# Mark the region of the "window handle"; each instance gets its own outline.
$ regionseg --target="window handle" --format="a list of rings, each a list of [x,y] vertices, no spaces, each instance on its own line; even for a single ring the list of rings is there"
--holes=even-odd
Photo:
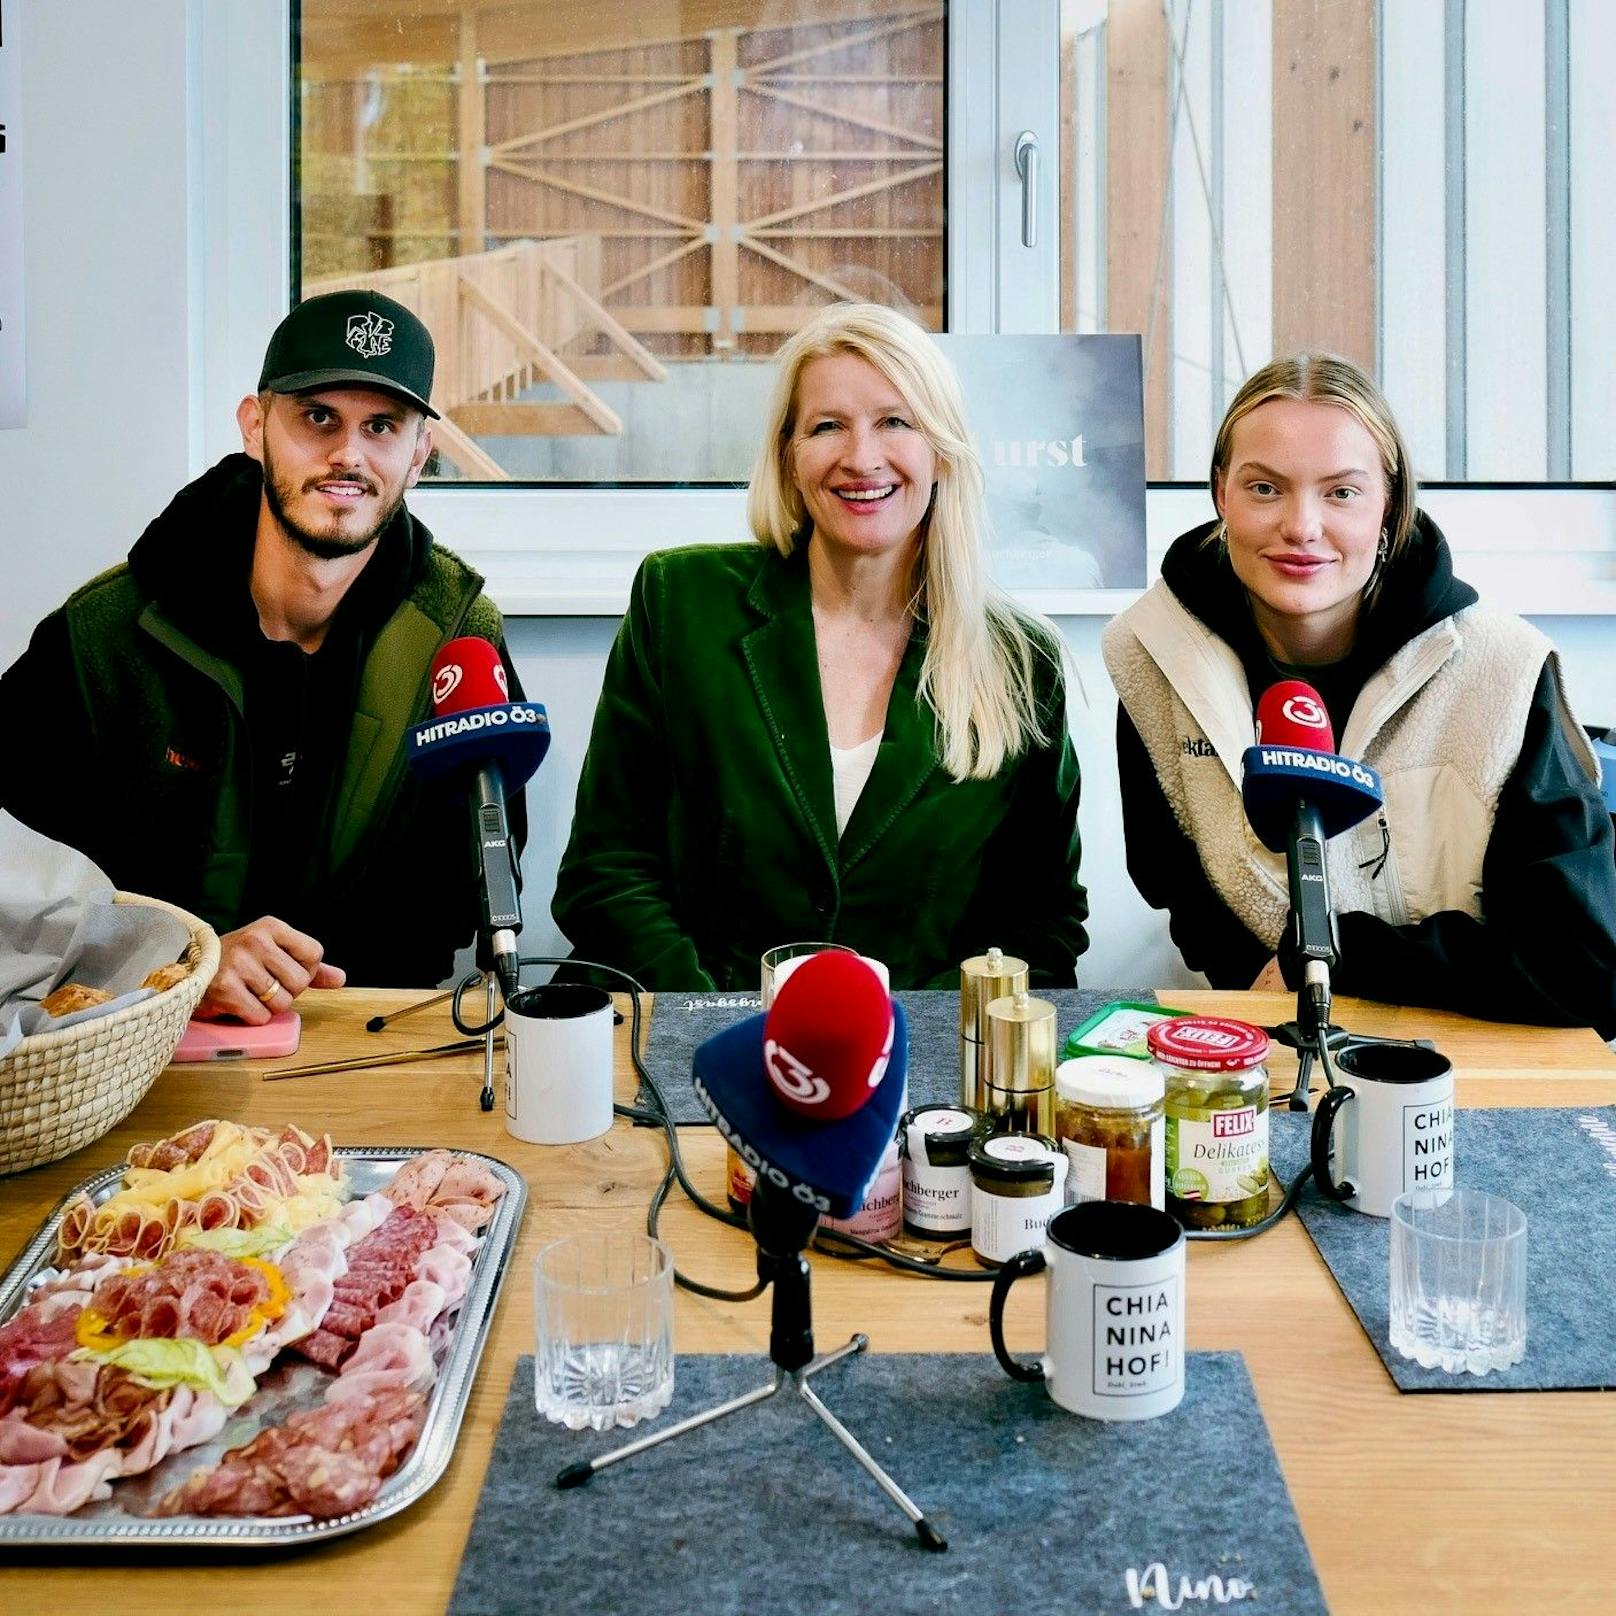
[[[1021,237],[1023,246],[1031,248],[1037,245],[1037,204],[1039,149],[1037,137],[1030,131],[1023,131],[1017,139],[1014,156],[1016,170],[1022,181],[1022,214]]]

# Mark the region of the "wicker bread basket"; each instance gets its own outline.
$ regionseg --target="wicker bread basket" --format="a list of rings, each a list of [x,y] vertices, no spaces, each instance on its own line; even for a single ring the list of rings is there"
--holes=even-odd
[[[132,1111],[169,1061],[191,1015],[220,964],[220,940],[212,928],[188,912],[155,899],[118,892],[114,902],[146,905],[166,911],[185,924],[190,937],[182,956],[191,972],[172,987],[109,1015],[27,1037],[0,1061],[0,1174],[16,1172],[60,1159],[105,1134]]]

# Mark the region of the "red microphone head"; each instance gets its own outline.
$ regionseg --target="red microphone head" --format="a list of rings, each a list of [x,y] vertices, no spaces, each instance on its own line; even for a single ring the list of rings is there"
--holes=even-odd
[[[1256,741],[1262,745],[1331,752],[1335,750],[1333,731],[1325,704],[1313,688],[1302,681],[1288,680],[1275,683],[1263,693],[1256,706]]]
[[[450,641],[439,650],[432,664],[432,698],[434,715],[441,717],[467,710],[504,705],[510,702],[507,676],[497,650],[489,640],[474,636],[464,636]]]
[[[804,1116],[825,1122],[847,1117],[864,1105],[881,1082],[893,1050],[895,1024],[892,1002],[876,973],[856,954],[828,951],[807,958],[780,986],[764,1024],[764,1065],[770,1084],[783,1104]]]

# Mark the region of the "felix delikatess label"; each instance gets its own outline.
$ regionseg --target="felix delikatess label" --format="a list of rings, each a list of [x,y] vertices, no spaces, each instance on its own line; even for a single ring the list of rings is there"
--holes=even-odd
[[[1178,1199],[1217,1202],[1242,1202],[1267,1187],[1268,1177],[1268,1112],[1253,1105],[1238,1108],[1199,1110],[1167,1117],[1166,1138],[1167,1188]]]

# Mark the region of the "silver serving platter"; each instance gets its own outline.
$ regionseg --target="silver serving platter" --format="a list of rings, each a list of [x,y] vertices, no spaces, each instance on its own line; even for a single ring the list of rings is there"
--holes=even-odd
[[[151,1517],[149,1513],[171,1488],[298,1409],[320,1404],[331,1373],[284,1352],[259,1380],[257,1390],[212,1441],[170,1456],[144,1475],[113,1481],[111,1498],[62,1517],[33,1514],[0,1514],[0,1546],[142,1546],[292,1547],[357,1531],[409,1508],[440,1480],[452,1455],[527,1199],[525,1180],[506,1163],[474,1151],[455,1152],[488,1167],[506,1187],[491,1222],[483,1231],[467,1289],[447,1340],[437,1354],[438,1375],[431,1390],[423,1430],[414,1448],[368,1506],[324,1521],[305,1515],[278,1517]],[[91,1176],[63,1199],[0,1281],[0,1323],[10,1318],[26,1301],[33,1279],[53,1264],[58,1226],[68,1205],[82,1192],[99,1205],[122,1187],[124,1164]],[[355,1198],[383,1189],[403,1162],[433,1147],[333,1149],[346,1168]]]

